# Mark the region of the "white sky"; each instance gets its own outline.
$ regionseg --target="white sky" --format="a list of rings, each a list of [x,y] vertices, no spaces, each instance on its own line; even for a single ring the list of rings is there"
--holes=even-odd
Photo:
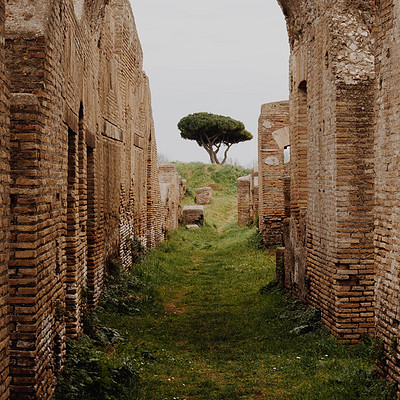
[[[288,46],[285,21],[276,0],[131,0],[136,23],[144,54],[144,68],[150,79],[158,152],[167,157],[168,161],[198,161],[209,162],[208,154],[193,141],[183,140],[176,125],[184,115],[203,111],[230,116],[243,122],[254,137],[252,141],[234,145],[227,154],[230,159],[244,166],[251,166],[257,158],[257,126],[261,103],[288,99]]]

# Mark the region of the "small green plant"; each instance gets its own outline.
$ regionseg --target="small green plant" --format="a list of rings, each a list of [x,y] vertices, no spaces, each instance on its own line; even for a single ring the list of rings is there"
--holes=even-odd
[[[186,191],[185,196],[186,197],[193,199],[193,201],[195,201],[196,193],[195,195],[195,190],[191,187],[188,186]]]
[[[101,309],[110,312],[115,312],[121,314],[139,314],[144,313],[151,309],[159,307],[159,295],[154,285],[151,280],[151,273],[144,267],[140,264],[136,264],[132,270],[128,272],[121,268],[114,268],[115,273],[110,275],[104,288],[101,298]]]
[[[139,239],[133,237],[130,241],[130,246],[132,257],[132,263],[135,264],[141,262],[144,258],[146,254],[146,248]]]
[[[138,399],[137,395],[139,386],[139,375],[128,357],[124,357],[118,358],[113,355],[96,348],[95,342],[88,336],[84,335],[77,341],[67,340],[67,352],[68,356],[63,373],[59,378],[56,394],[56,400],[110,400],[115,399],[126,400]]]
[[[257,230],[253,230],[253,232],[251,236],[249,238],[248,243],[249,247],[259,250],[267,250],[268,248],[269,247],[264,244],[262,234],[256,229]],[[254,226],[254,224],[249,224],[249,228],[250,227]]]

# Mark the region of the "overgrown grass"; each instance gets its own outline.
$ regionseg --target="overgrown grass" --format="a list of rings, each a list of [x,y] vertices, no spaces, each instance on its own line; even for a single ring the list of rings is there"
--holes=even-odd
[[[89,320],[88,336],[70,346],[66,372],[60,386],[58,399],[122,399],[153,400],[174,399],[219,400],[226,399],[361,400],[395,399],[391,386],[376,376],[375,361],[378,345],[369,337],[361,345],[350,347],[344,346],[335,341],[319,322],[319,313],[304,306],[283,293],[274,282],[274,249],[265,249],[260,244],[259,236],[254,227],[242,227],[218,214],[218,196],[223,197],[228,190],[235,201],[236,171],[232,170],[221,181],[225,188],[219,191],[207,211],[215,220],[196,231],[177,230],[128,275],[118,272],[116,277],[111,279],[103,297],[102,307]],[[197,188],[210,182],[201,178],[200,170],[206,167],[202,163],[190,173]],[[228,211],[234,215],[235,202]],[[193,169],[187,166],[186,174]],[[120,370],[123,378],[117,377]]]

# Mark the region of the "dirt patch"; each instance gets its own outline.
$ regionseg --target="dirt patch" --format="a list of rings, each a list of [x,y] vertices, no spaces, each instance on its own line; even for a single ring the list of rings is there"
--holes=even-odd
[[[210,183],[212,184],[208,184],[207,186],[212,188],[213,191],[221,191],[222,189],[219,185],[215,183]]]
[[[169,302],[171,303],[167,303],[165,307],[166,307],[166,309],[167,313],[174,314],[182,314],[186,312],[186,311],[185,307],[177,306],[173,303]]]

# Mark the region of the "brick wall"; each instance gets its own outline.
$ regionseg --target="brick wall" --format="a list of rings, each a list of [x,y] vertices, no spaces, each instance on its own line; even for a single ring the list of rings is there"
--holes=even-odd
[[[5,269],[8,257],[7,240],[2,240],[0,251],[0,398],[50,399],[54,391],[55,377],[64,362],[66,334],[75,338],[82,330],[82,317],[87,291],[89,304],[95,307],[100,296],[108,258],[121,258],[126,268],[132,267],[130,244],[132,239],[141,240],[143,244],[154,246],[162,240],[160,200],[155,139],[148,79],[142,70],[142,53],[129,2],[125,0],[87,2],[83,7],[72,1],[33,0],[28,4],[11,1],[7,6],[5,58],[10,89],[10,146],[7,131],[8,105],[3,68],[0,63],[0,106],[3,110],[0,131],[3,149],[0,155],[0,171],[2,206],[0,233],[5,239],[10,228],[9,285]],[[0,31],[3,35],[4,6],[0,2]],[[10,179],[11,208],[8,205],[8,183]],[[11,153],[9,168],[7,147]],[[8,351],[10,355],[10,366],[8,375]],[[8,330],[11,341],[8,347]],[[8,292],[8,314],[6,301]]]
[[[290,66],[290,136],[291,151],[290,174],[291,217],[287,224],[285,266],[291,290],[298,296],[321,310],[323,322],[341,339],[350,342],[357,341],[363,332],[373,332],[374,327],[373,282],[374,277],[372,236],[373,230],[373,123],[374,73],[370,3],[340,1],[328,5],[322,2],[302,1],[296,2],[281,0],[281,4],[286,16],[291,47]]]
[[[238,210],[238,224],[243,226],[249,223],[256,223],[258,216],[259,199],[258,192],[258,168],[256,167],[251,170],[251,174],[247,176],[238,178],[237,181],[237,188]]]
[[[9,191],[9,143],[10,139],[9,134],[9,102],[8,87],[5,72],[4,26],[5,16],[5,0],[0,1],[0,399],[4,400],[9,398],[9,386],[10,382],[9,369],[9,339],[8,292],[9,292],[8,279],[9,237],[9,226],[10,222],[9,215],[10,200]]]
[[[162,228],[164,232],[169,232],[174,229],[177,229],[179,225],[179,219],[182,213],[181,206],[181,202],[183,193],[181,176],[177,172],[176,166],[172,164],[160,164],[158,168],[158,174],[161,192],[161,212]]]
[[[400,387],[400,368],[399,364],[400,354],[399,340],[400,334],[400,315],[398,306],[400,293],[399,262],[400,248],[398,193],[400,185],[399,174],[399,165],[400,159],[399,148],[400,138],[398,110],[400,104],[398,76],[399,70],[399,47],[400,27],[399,23],[400,5],[398,1],[377,1],[377,27],[375,32],[377,41],[376,67],[377,79],[377,95],[375,108],[377,121],[375,139],[375,193],[376,199],[374,243],[375,247],[376,287],[375,291],[376,311],[376,327],[377,333],[383,340],[387,357],[381,365],[384,372],[388,374]]]
[[[252,200],[251,193],[251,175],[246,175],[248,176],[241,177],[237,179],[237,188],[238,210],[238,225],[245,225],[249,223],[251,216],[251,204]]]
[[[251,173],[251,192],[252,196],[251,213],[251,219],[254,224],[258,224],[259,214],[259,177],[258,166],[256,166],[252,168]]]
[[[285,216],[284,181],[284,145],[279,146],[278,142],[274,138],[273,133],[274,133],[289,126],[289,101],[281,101],[262,105],[259,119],[258,150],[259,190],[259,229],[262,234],[264,243],[271,245],[282,245],[282,222]]]

